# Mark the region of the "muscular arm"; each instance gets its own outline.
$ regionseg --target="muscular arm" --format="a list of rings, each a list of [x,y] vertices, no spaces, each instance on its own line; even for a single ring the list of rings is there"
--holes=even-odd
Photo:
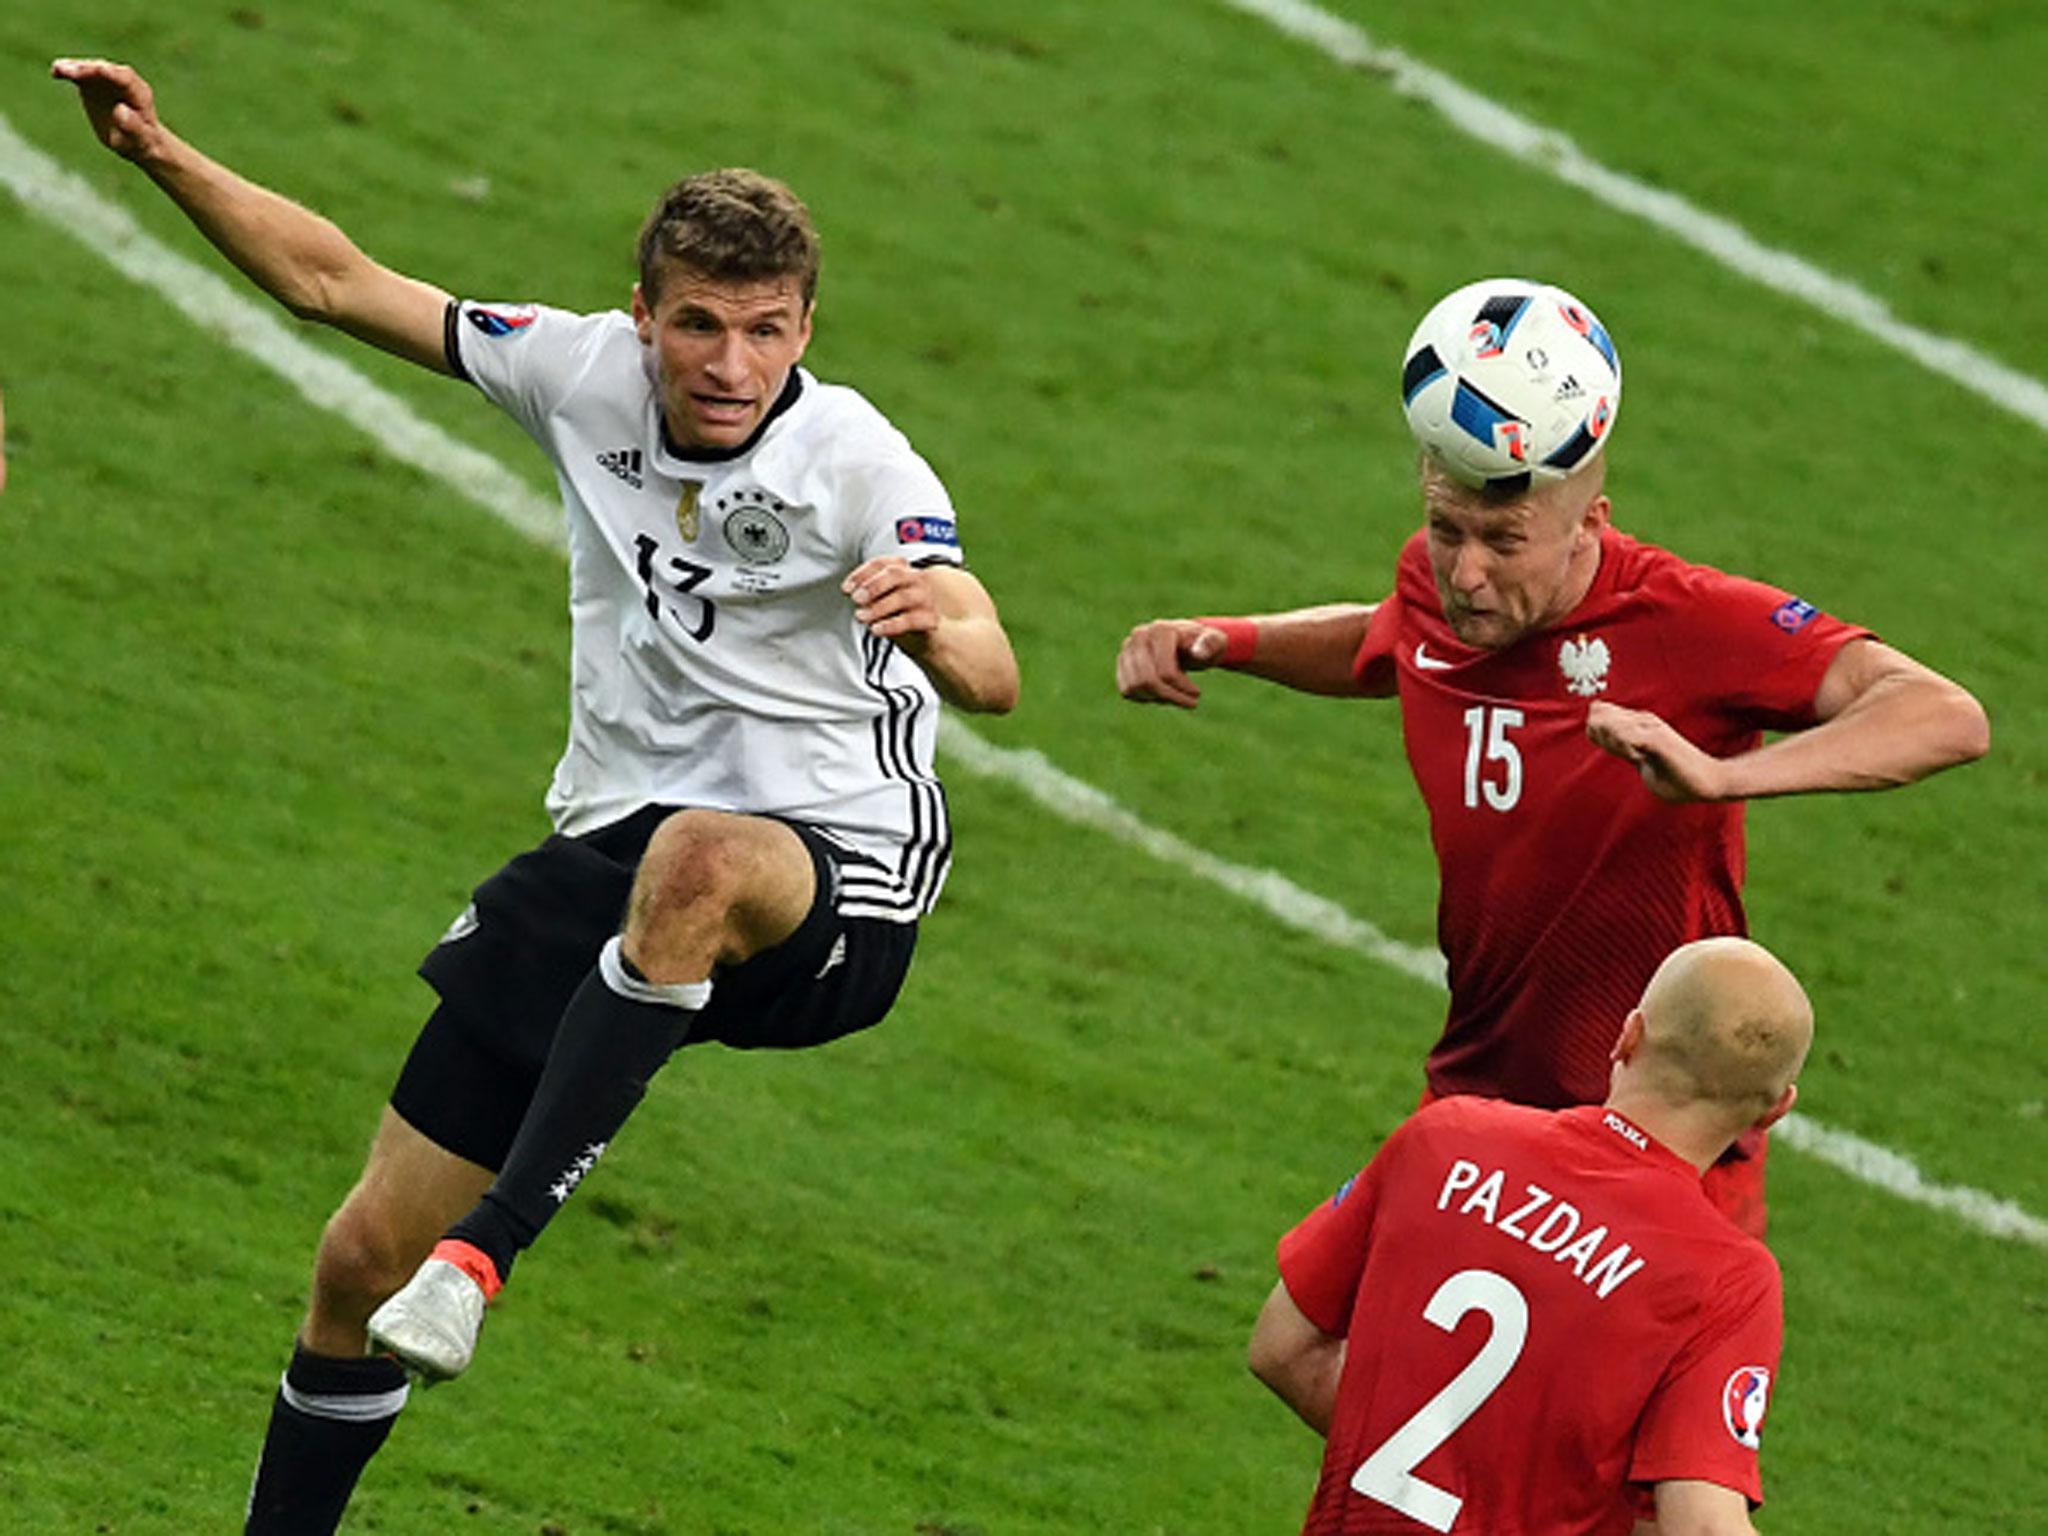
[[[1020,687],[1019,668],[992,598],[978,579],[963,569],[940,565],[915,568],[898,556],[884,556],[865,562],[847,577],[842,587],[854,602],[856,618],[878,636],[891,639],[925,671],[942,698],[959,708],[973,712],[1006,713],[1016,705]]]
[[[178,138],[158,119],[150,85],[130,67],[101,60],[59,59],[52,64],[52,77],[74,84],[95,133],[108,148],[142,168],[229,260],[297,317],[328,324],[423,367],[448,372],[442,339],[447,293],[376,264],[330,221],[237,175]]]
[[[1249,1369],[1319,1434],[1328,1435],[1346,1352],[1345,1339],[1324,1333],[1302,1313],[1281,1282],[1274,1287],[1262,1309],[1249,1343]]]
[[[1826,672],[1814,701],[1818,723],[1739,756],[1718,760],[1701,751],[1655,714],[1595,701],[1589,711],[1587,732],[1597,745],[1636,764],[1650,788],[1662,799],[1677,801],[1746,799],[1819,791],[1873,790],[1912,783],[1947,767],[1974,760],[1989,750],[1989,725],[1981,705],[1965,689],[1900,652],[1873,639],[1859,638],[1843,646]]]
[[[1352,666],[1376,606],[1372,604],[1331,604],[1244,620],[1258,626],[1254,654],[1231,668],[1308,693],[1354,697],[1366,692],[1353,677]],[[1198,619],[1158,619],[1134,628],[1124,642],[1117,660],[1118,691],[1127,699],[1194,708],[1202,691],[1188,674],[1218,665],[1228,638],[1222,629]]]
[[[1694,1480],[1666,1480],[1655,1485],[1656,1523],[1638,1522],[1632,1536],[1755,1536],[1755,1528],[1750,1519],[1747,1499],[1737,1491],[1716,1484]]]

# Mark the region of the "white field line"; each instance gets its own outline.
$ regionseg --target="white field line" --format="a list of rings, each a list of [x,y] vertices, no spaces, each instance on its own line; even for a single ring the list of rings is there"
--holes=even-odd
[[[48,220],[226,342],[276,373],[314,404],[354,423],[394,457],[413,465],[539,544],[562,549],[558,509],[495,461],[449,437],[350,366],[304,341],[260,302],[164,247],[121,210],[18,136],[0,115],[0,180],[28,210]],[[1288,926],[1334,945],[1349,948],[1435,987],[1444,985],[1441,956],[1391,939],[1376,927],[1299,888],[1277,873],[1230,864],[1144,823],[1102,792],[1060,772],[1038,753],[997,748],[948,715],[942,737],[948,756],[973,772],[1013,784],[1062,818],[1138,848],[1252,902]],[[1951,1212],[1978,1230],[2048,1248],[2048,1225],[2015,1204],[1974,1189],[1929,1183],[1907,1157],[1795,1116],[1779,1132],[1784,1141],[1900,1198]]]
[[[1405,945],[1334,903],[1306,891],[1274,871],[1232,864],[1142,821],[1103,792],[1062,772],[1035,750],[999,748],[985,741],[951,713],[942,716],[940,740],[950,757],[981,776],[1001,779],[1019,788],[1040,805],[1071,823],[1102,833],[1202,878],[1260,907],[1283,924],[1337,946],[1349,948],[1441,990],[1446,986],[1444,959],[1436,949]]]
[[[0,115],[0,179],[25,206],[84,242],[124,275],[156,292],[198,325],[272,370],[314,406],[341,416],[377,441],[391,456],[451,484],[494,515],[540,543],[562,543],[560,507],[540,498],[495,460],[433,426],[352,367],[301,340],[276,310],[251,300],[215,272],[195,264],[147,234],[127,211],[101,197],[89,184],[28,143]]]
[[[1381,77],[1396,93],[1431,105],[1458,131],[1587,192],[1610,207],[1636,216],[1756,283],[1797,299],[1899,351],[1925,367],[2038,428],[2048,431],[2048,386],[1957,340],[1921,330],[1897,318],[1880,298],[1789,253],[1765,246],[1735,223],[1591,160],[1566,136],[1523,117],[1392,48],[1381,46],[1356,26],[1304,0],[1222,0],[1317,48],[1336,63]]]
[[[1441,954],[1403,944],[1323,898],[1304,891],[1276,873],[1227,863],[1139,820],[1098,789],[1061,772],[1035,751],[998,748],[986,742],[951,715],[942,718],[941,740],[950,758],[980,775],[1008,782],[1066,821],[1101,832],[1180,867],[1255,904],[1283,924],[1334,945],[1354,950],[1441,989],[1445,984]],[[1775,1143],[1792,1147],[1901,1199],[1950,1212],[1982,1232],[2048,1248],[2048,1224],[2013,1202],[1970,1187],[1934,1184],[1905,1155],[1794,1113],[1773,1130]]]

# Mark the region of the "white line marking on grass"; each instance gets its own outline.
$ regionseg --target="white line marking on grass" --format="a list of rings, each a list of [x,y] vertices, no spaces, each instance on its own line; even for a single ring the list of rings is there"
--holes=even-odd
[[[1446,986],[1445,965],[1440,952],[1399,942],[1336,904],[1298,887],[1277,872],[1229,863],[1139,819],[1105,793],[1066,774],[1035,750],[999,748],[987,742],[950,713],[941,716],[940,740],[950,756],[981,776],[999,778],[1025,791],[1035,802],[1070,822],[1105,834],[1187,871],[1257,905],[1285,925],[1332,944],[1348,948],[1442,990]]]
[[[0,116],[0,181],[27,207],[87,244],[125,275],[158,293],[195,323],[272,370],[313,405],[344,418],[376,440],[394,458],[452,484],[491,513],[538,542],[561,544],[561,511],[493,459],[437,428],[355,369],[299,337],[276,310],[245,297],[220,276],[178,254],[144,231],[130,214],[23,139]]]
[[[1908,1201],[1952,1212],[1970,1225],[1990,1234],[2048,1248],[2048,1224],[2013,1202],[1964,1186],[1947,1186],[1927,1181],[1912,1159],[1846,1132],[1834,1129],[1796,1113],[1785,1118],[1772,1132],[1772,1138]]]
[[[1395,49],[1377,45],[1362,29],[1304,0],[1222,0],[1227,5],[1265,21],[1284,33],[1315,47],[1338,64],[1384,77],[1396,93],[1427,103],[1462,132],[1589,193],[1608,206],[1639,217],[1754,282],[1804,302],[1886,344],[1996,406],[2048,432],[2048,386],[1955,339],[1927,332],[1900,320],[1880,298],[1789,253],[1765,246],[1734,222],[1697,207],[1681,197],[1609,169],[1585,155],[1568,137],[1519,115]]]
[[[1445,985],[1444,964],[1440,953],[1401,943],[1331,902],[1297,887],[1275,872],[1231,864],[1146,824],[1095,787],[1061,772],[1036,751],[1000,748],[988,743],[950,714],[941,718],[941,741],[951,757],[978,774],[1006,781],[1064,820],[1101,832],[1186,870],[1256,904],[1282,924],[1332,944],[1351,949],[1442,990]],[[1901,1199],[1949,1212],[1984,1233],[2048,1248],[2048,1224],[2012,1202],[1966,1186],[1945,1186],[1926,1179],[1912,1159],[1796,1112],[1774,1129],[1773,1138]]]
[[[0,179],[23,203],[233,347],[277,373],[309,401],[352,422],[392,455],[444,484],[538,544],[561,551],[558,509],[491,458],[449,437],[349,365],[306,343],[258,301],[163,246],[128,215],[19,137],[0,115]],[[1063,773],[1037,752],[995,747],[950,715],[941,718],[947,754],[971,771],[1011,783],[1062,818],[1137,848],[1262,907],[1278,921],[1323,941],[1352,950],[1441,989],[1443,962],[1435,952],[1400,943],[1335,904],[1301,889],[1275,872],[1231,864],[1145,823],[1102,792]],[[1780,1128],[1784,1141],[1900,1198],[1950,1212],[1982,1232],[2048,1247],[2048,1225],[2012,1203],[1967,1187],[1930,1184],[1909,1159],[1859,1138],[1795,1116]]]

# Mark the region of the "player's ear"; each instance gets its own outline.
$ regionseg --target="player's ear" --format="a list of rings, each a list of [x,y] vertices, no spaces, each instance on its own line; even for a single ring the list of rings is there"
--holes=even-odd
[[[1642,1044],[1646,1026],[1645,1016],[1640,1008],[1630,1010],[1610,1054],[1610,1062],[1616,1066],[1625,1064],[1632,1059]]]
[[[1604,492],[1591,498],[1581,510],[1574,531],[1575,541],[1597,543],[1603,532],[1611,523],[1611,502]]]
[[[1788,1085],[1771,1107],[1754,1124],[1754,1129],[1762,1130],[1782,1120],[1792,1109],[1797,1097],[1797,1084],[1793,1083]]]
[[[636,281],[632,289],[631,312],[640,341],[644,345],[653,345],[653,315],[640,283]]]

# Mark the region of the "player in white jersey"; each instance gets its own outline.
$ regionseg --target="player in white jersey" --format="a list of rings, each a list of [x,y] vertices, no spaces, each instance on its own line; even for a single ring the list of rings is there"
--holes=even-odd
[[[489,1294],[605,1150],[669,1055],[682,1043],[801,1048],[872,1025],[890,1008],[951,855],[944,800],[932,768],[937,704],[1006,711],[1017,698],[1017,666],[991,598],[962,564],[953,509],[939,480],[899,433],[853,391],[820,383],[797,366],[811,335],[818,254],[807,210],[783,185],[748,171],[709,172],[670,188],[643,230],[631,312],[581,316],[529,305],[471,304],[372,262],[330,222],[236,176],[165,129],[147,83],[124,65],[59,59],[101,141],[142,167],[228,258],[286,307],[433,370],[468,379],[521,424],[553,461],[568,523],[573,643],[571,733],[548,798],[557,833],[488,880],[420,969],[442,998],[401,1072],[360,1180],[322,1234],[309,1312],[274,1406],[245,1528],[254,1533],[328,1533],[407,1396],[407,1373],[449,1377],[466,1366]]]
[[[647,351],[631,318],[619,312],[581,316],[543,307],[466,304],[449,310],[448,358],[534,437],[552,461],[569,518],[574,625],[571,736],[548,799],[558,832],[589,833],[651,803],[684,804],[783,816],[834,828],[903,874],[898,915],[929,908],[946,869],[945,809],[931,770],[937,711],[933,687],[923,670],[857,622],[840,584],[862,561],[893,556],[917,566],[960,566],[955,514],[942,484],[904,437],[858,394],[793,367],[752,447],[732,451],[683,448],[670,434],[642,366]]]

